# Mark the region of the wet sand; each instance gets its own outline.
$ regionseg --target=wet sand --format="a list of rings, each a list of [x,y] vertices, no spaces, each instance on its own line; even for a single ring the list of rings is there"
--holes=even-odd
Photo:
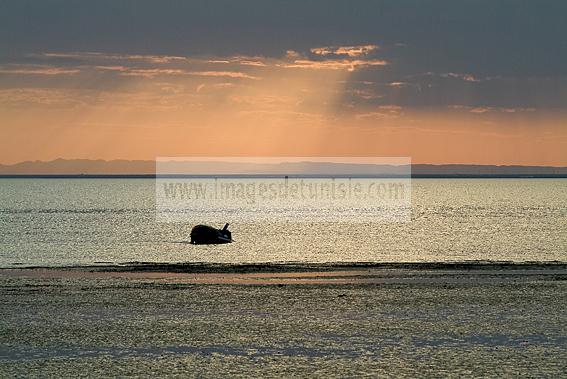
[[[536,376],[561,377],[567,369],[567,265],[559,263],[460,262],[436,264],[306,264],[252,265],[160,264],[138,263],[81,267],[0,269],[0,377],[140,376],[219,377],[257,376],[282,377],[379,375],[392,377],[441,376]]]
[[[287,284],[358,284],[449,283],[489,283],[517,281],[550,280],[567,280],[567,264],[558,262],[536,263],[488,262],[457,262],[453,263],[331,263],[319,264],[315,263],[257,264],[221,264],[179,263],[175,264],[157,263],[135,263],[104,265],[57,267],[37,267],[6,269],[0,269],[0,276],[45,279],[69,279],[73,278],[124,279],[151,280],[164,283],[254,285]]]

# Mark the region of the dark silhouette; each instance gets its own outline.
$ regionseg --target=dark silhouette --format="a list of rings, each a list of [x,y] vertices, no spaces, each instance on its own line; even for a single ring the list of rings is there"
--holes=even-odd
[[[234,242],[232,240],[231,233],[228,229],[229,224],[227,222],[222,230],[206,225],[197,225],[192,228],[190,236],[191,240],[191,244],[222,244]]]
[[[161,162],[161,175],[178,175],[182,176],[186,173],[194,173],[207,176],[212,175],[236,174],[251,175],[291,175],[295,174],[308,175],[363,177],[376,177],[396,175],[406,176],[410,174],[409,167],[384,164],[366,164],[319,162],[311,162],[285,162],[268,164],[223,162]],[[156,162],[147,160],[118,160],[59,159],[48,162],[29,161],[8,165],[0,164],[0,176],[47,176],[80,177],[84,178],[89,176],[100,177],[143,177],[154,178],[156,174]],[[411,177],[567,177],[567,167],[535,166],[507,166],[485,165],[449,164],[440,165],[422,164],[412,164],[411,169]]]

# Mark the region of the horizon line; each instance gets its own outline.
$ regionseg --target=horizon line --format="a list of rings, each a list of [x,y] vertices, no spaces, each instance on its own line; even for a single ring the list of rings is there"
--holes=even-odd
[[[6,163],[0,162],[0,166],[9,167],[24,164],[44,164],[53,163],[59,161],[67,161],[65,162],[76,161],[103,162],[107,163],[116,162],[158,162],[157,156],[156,159],[130,159],[122,158],[108,159],[98,158],[94,159],[88,158],[57,158],[49,160],[30,160],[20,161],[13,163]],[[401,166],[406,165],[415,166],[419,165],[436,166],[470,166],[493,167],[509,167],[544,168],[567,168],[567,163],[564,165],[538,164],[490,163],[419,163],[409,162],[411,163],[401,164]],[[391,163],[378,163],[326,162],[308,161],[306,162],[319,163],[354,164],[368,164],[381,165],[400,166]],[[253,157],[244,157],[227,156],[225,157],[213,157],[218,159],[259,158],[287,158],[285,157],[263,157],[259,156]],[[358,157],[346,156],[342,157],[338,156],[334,157],[312,156],[314,157],[300,157],[303,158],[354,158],[386,158],[384,157]],[[191,159],[208,158],[212,158],[209,156],[204,156],[200,157],[186,157]],[[218,160],[213,163],[228,163],[230,162]],[[282,161],[275,164],[286,163],[298,163],[296,162],[288,162]],[[404,157],[386,157],[389,158],[406,158]],[[193,162],[213,162],[211,161],[196,161]],[[295,156],[289,156],[289,158],[299,158]],[[179,162],[173,160],[168,162]]]

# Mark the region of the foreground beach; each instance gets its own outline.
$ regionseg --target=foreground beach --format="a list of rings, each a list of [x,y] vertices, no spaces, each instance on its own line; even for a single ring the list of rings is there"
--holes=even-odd
[[[238,376],[350,376],[364,374],[413,377],[418,376],[539,376],[558,377],[567,372],[567,264],[522,264],[475,262],[448,264],[328,264],[246,265],[152,264],[102,265],[89,267],[0,269],[0,376],[43,377],[157,375],[201,377]]]

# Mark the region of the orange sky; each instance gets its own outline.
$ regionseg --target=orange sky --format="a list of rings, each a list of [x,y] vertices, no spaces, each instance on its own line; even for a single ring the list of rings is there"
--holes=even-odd
[[[14,84],[0,89],[0,162],[9,164],[27,160],[50,160],[59,158],[120,159],[152,159],[159,156],[407,156],[415,163],[458,163],[544,165],[567,166],[567,113],[555,110],[534,108],[477,107],[460,104],[426,107],[379,103],[385,95],[392,97],[392,88],[403,87],[404,83],[387,83],[382,87],[356,81],[356,73],[373,69],[378,81],[381,69],[391,63],[367,55],[369,46],[349,47],[340,51],[340,57],[328,58],[324,49],[312,50],[311,57],[291,51],[279,59],[258,57],[198,57],[112,56],[82,55],[87,62],[62,68],[54,64],[9,66],[0,69],[0,79]],[[465,75],[450,78],[467,84],[472,80]],[[325,56],[324,60],[315,60],[312,54]]]

